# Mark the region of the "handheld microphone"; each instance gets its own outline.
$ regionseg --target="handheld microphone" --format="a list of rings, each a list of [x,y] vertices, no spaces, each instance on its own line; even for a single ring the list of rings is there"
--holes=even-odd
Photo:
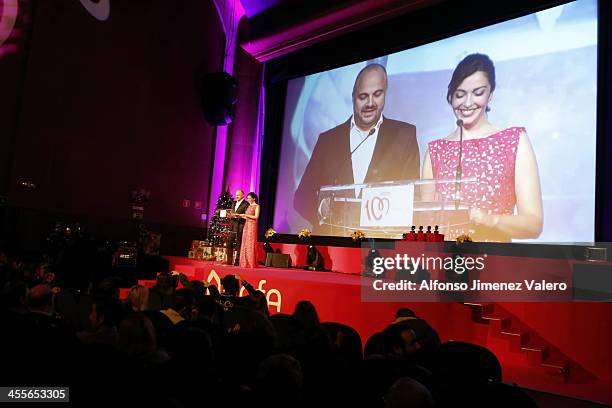
[[[455,210],[458,210],[460,200],[459,196],[461,192],[462,170],[462,154],[463,132],[463,122],[461,119],[457,119],[456,124],[459,128],[459,150],[458,163],[456,169],[455,195]]]

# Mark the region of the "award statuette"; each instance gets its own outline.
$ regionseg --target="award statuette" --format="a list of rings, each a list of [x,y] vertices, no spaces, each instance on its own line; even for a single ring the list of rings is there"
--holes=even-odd
[[[233,209],[224,209],[219,211],[219,217],[224,218],[237,218],[237,215]]]

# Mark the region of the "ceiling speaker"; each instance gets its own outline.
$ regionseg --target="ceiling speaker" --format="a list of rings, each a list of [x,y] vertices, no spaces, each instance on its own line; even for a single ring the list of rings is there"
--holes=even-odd
[[[221,126],[230,124],[233,120],[234,116],[234,110],[237,99],[237,82],[234,77],[225,72],[206,73],[202,78],[200,86],[200,96],[203,114],[208,123],[212,126]]]

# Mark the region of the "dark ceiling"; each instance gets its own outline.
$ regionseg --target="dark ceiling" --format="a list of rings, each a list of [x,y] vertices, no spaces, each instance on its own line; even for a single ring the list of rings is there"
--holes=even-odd
[[[293,10],[298,15],[306,11],[310,14],[318,13],[341,6],[346,3],[352,3],[356,0],[346,1],[348,0],[240,0],[246,12],[247,17],[250,19],[261,14],[266,14],[274,9],[281,10],[285,13],[292,13]]]
[[[294,25],[299,22],[323,16],[333,11],[344,8],[352,4],[359,2],[363,0],[241,0],[242,4],[245,9],[249,21],[250,33],[250,38],[256,38],[261,37]]]

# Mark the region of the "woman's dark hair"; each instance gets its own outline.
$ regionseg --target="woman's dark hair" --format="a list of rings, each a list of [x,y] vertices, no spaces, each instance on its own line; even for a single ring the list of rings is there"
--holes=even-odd
[[[495,89],[496,85],[495,74],[495,68],[493,63],[487,55],[475,53],[467,56],[458,64],[454,71],[451,79],[448,85],[447,100],[450,105],[453,93],[455,92],[463,80],[476,72],[481,71],[485,73],[491,86],[491,94]]]
[[[304,300],[298,303],[295,308],[293,315],[294,318],[303,323],[306,328],[312,328],[318,326],[320,322],[317,311],[313,304],[310,301]]]
[[[255,203],[258,203],[258,197],[254,192],[250,192],[246,195],[249,196],[250,196],[254,199]]]

